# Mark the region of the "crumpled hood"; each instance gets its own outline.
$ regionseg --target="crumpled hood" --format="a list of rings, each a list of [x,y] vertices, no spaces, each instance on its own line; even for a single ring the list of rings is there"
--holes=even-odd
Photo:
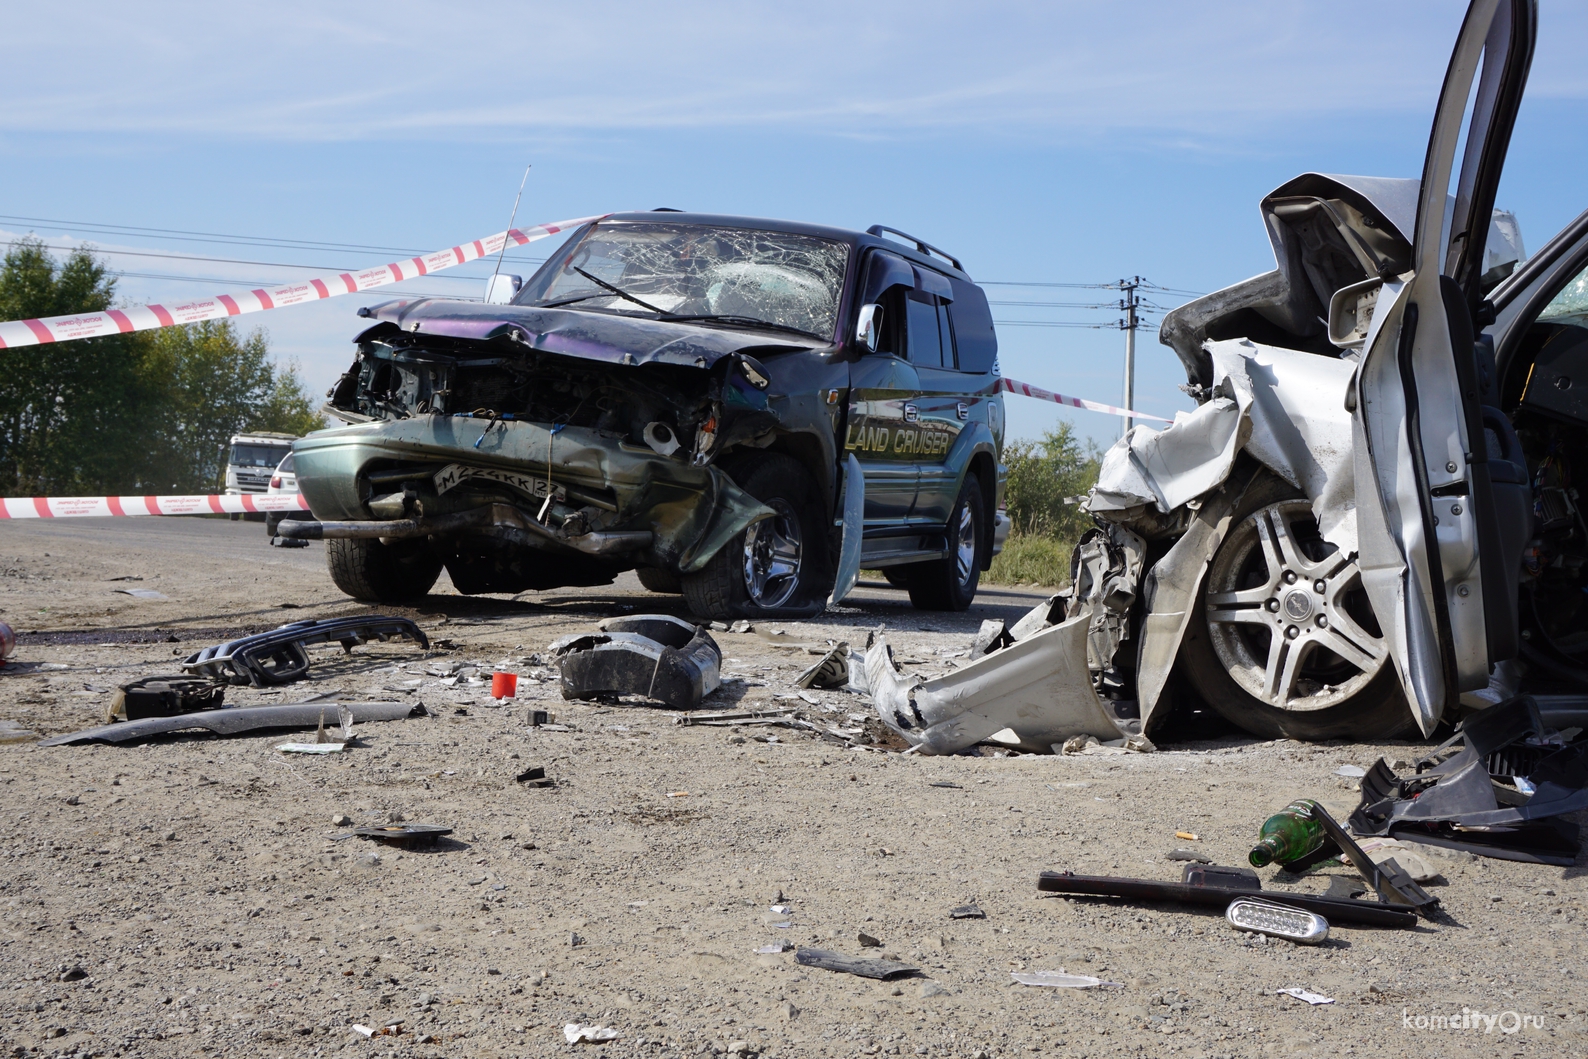
[[[828,343],[765,331],[751,331],[556,308],[549,309],[425,298],[392,301],[361,311],[365,317],[406,331],[462,339],[483,340],[507,336],[537,350],[615,364],[657,363],[707,368],[723,357],[736,352],[759,354],[824,348]],[[360,335],[356,341],[375,336],[373,327]]]

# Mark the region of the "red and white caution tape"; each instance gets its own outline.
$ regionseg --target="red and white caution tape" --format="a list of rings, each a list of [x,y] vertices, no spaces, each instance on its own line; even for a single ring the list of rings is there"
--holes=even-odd
[[[0,348],[9,348],[153,329],[208,320],[219,319],[355,293],[425,275],[499,253],[507,242],[520,246],[578,226],[605,215],[552,222],[501,233],[419,257],[360,271],[320,277],[271,289],[258,289],[180,302],[152,304],[88,313],[0,323]]]
[[[1051,392],[1031,385],[1006,378],[1000,380],[1002,388],[1007,391],[1029,397],[1087,410],[1118,416],[1126,416],[1139,420],[1150,420],[1167,423],[1173,421],[1165,418],[1102,403],[1068,396]]]
[[[0,519],[179,515],[307,511],[309,507],[300,493],[274,494],[71,497],[20,497],[0,498]]]

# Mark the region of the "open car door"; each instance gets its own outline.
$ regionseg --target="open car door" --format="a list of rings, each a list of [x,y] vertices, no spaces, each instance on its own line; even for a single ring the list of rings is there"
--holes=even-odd
[[[1504,554],[1490,473],[1475,355],[1475,322],[1489,319],[1480,284],[1494,197],[1533,54],[1537,16],[1535,0],[1472,0],[1454,50],[1436,111],[1422,176],[1411,272],[1385,277],[1357,376],[1354,409],[1356,498],[1363,583],[1382,627],[1415,719],[1426,736],[1463,691],[1484,687],[1492,664],[1516,654],[1514,571],[1518,557]]]

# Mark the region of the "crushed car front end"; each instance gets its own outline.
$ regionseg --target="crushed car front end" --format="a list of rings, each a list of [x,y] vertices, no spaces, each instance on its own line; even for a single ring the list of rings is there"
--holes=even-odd
[[[775,515],[717,466],[724,455],[755,448],[802,447],[832,463],[832,416],[802,397],[825,369],[850,254],[842,243],[797,232],[757,231],[683,217],[610,218],[577,232],[508,305],[429,299],[395,301],[361,312],[374,323],[357,338],[358,359],[332,390],[327,410],[347,423],[299,441],[295,456],[299,486],[318,522],[282,523],[284,535],[345,541],[331,557],[333,579],[354,596],[389,600],[423,595],[444,566],[460,592],[505,592],[603,583],[636,566],[674,577],[695,572],[748,526]]]

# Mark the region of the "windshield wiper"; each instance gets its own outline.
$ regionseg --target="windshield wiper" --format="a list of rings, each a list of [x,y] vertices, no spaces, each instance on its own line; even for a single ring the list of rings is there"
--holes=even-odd
[[[616,295],[641,306],[646,309],[660,315],[666,315],[666,310],[661,309],[589,273],[581,268],[574,266],[573,270],[592,282]]]
[[[825,341],[822,335],[790,325],[785,325],[747,316],[731,314],[670,314],[664,313],[661,319],[673,322],[690,321],[711,323],[715,322],[745,326],[752,326],[797,334]]]

